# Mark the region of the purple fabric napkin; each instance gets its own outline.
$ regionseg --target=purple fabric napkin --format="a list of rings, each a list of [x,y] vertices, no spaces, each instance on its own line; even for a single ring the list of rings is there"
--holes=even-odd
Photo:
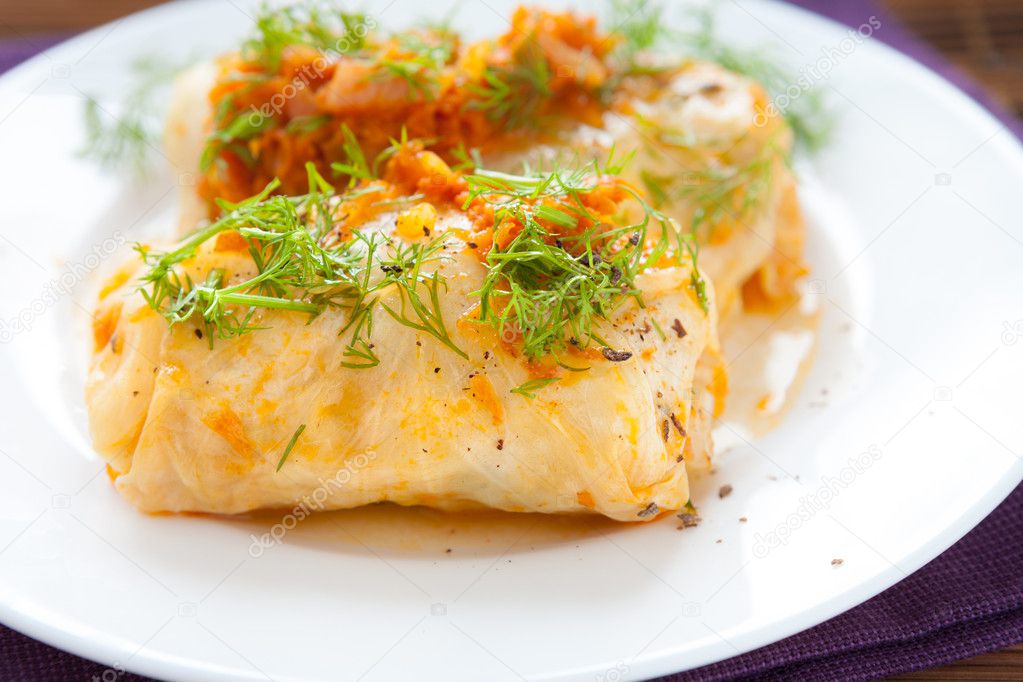
[[[662,678],[659,682],[679,682],[693,680],[800,680],[817,679],[868,680],[935,666],[1023,642],[1023,484],[984,521],[950,549],[913,574],[876,597],[827,622],[769,646],[703,668]],[[134,682],[148,679],[128,673],[119,673],[31,639],[0,625],[0,680],[42,682],[89,679]],[[875,36],[917,59],[952,81],[991,110],[1018,135],[1023,137],[1023,124],[998,108],[980,87],[907,32],[869,0],[789,0],[855,28],[873,15],[883,18],[883,27]],[[58,37],[46,36],[0,42],[0,73],[56,43]]]

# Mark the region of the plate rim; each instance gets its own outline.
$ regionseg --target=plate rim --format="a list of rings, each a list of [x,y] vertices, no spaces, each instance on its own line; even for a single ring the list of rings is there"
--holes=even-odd
[[[644,653],[629,663],[628,679],[643,679],[687,671],[734,658],[782,640],[824,622],[871,599],[929,563],[969,533],[1023,482],[1023,470],[1018,466],[1010,470],[951,525],[906,556],[898,566],[889,565],[878,574],[816,604],[812,609],[793,615],[741,637],[740,644],[735,647],[720,641],[703,648],[697,657],[676,648]],[[127,653],[132,661],[122,669],[152,677],[188,680],[256,680],[264,677],[256,671],[219,665],[198,658],[141,650],[130,640],[96,629],[85,621],[72,620],[49,608],[30,603],[18,604],[0,585],[0,623],[38,641],[102,665],[113,666]],[[1002,120],[973,96],[919,60],[878,39],[871,42],[870,48],[897,62],[900,70],[918,78],[916,85],[954,104],[975,123],[996,128],[997,145],[1004,148],[1005,161],[1015,165],[1018,176],[1023,180],[1023,142]],[[63,51],[101,36],[118,24],[129,28],[157,21],[161,15],[191,10],[205,4],[200,0],[177,0],[138,11],[68,38],[47,48],[0,74],[0,92],[21,80],[40,67],[52,52]],[[804,7],[777,0],[753,0],[756,5],[769,6],[772,11],[793,14],[831,31],[849,31],[848,26]],[[533,679],[584,680],[604,670],[604,665],[597,663],[559,671],[538,673]],[[285,675],[281,680],[308,680],[314,678]]]

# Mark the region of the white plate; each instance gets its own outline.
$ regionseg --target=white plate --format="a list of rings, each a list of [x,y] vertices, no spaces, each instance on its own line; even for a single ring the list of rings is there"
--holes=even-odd
[[[86,331],[81,321],[91,302],[87,271],[173,218],[175,178],[158,175],[142,186],[98,171],[72,154],[81,143],[81,93],[114,96],[123,86],[130,56],[155,52],[174,58],[223,50],[246,28],[248,4],[187,2],[162,7],[80,36],[0,78],[0,186],[4,197],[0,251],[2,344],[0,404],[0,620],[32,636],[114,666],[166,678],[197,680],[390,679],[412,670],[421,679],[638,679],[705,664],[772,642],[846,610],[889,586],[949,546],[988,513],[1020,480],[1023,290],[1023,155],[1017,141],[986,112],[932,73],[870,39],[838,58],[847,30],[791,7],[765,2],[725,3],[721,24],[735,45],[778,44],[777,55],[797,67],[832,55],[832,75],[824,86],[841,116],[833,143],[807,171],[803,199],[812,222],[809,250],[815,296],[823,311],[819,354],[794,408],[776,432],[724,454],[717,475],[696,487],[705,523],[680,533],[670,521],[635,528],[534,518],[465,525],[451,537],[443,516],[419,509],[387,519],[368,511],[308,521],[262,552],[249,550],[267,522],[141,516],[116,496],[88,442],[81,396]],[[512,3],[464,1],[455,22],[477,34],[500,31]],[[370,5],[384,25],[398,25],[421,12],[405,1]],[[719,501],[716,490],[727,482],[735,493]]]

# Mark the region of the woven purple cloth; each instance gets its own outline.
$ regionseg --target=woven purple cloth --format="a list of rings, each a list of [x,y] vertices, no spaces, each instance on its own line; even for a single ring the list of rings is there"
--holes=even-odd
[[[950,549],[912,575],[872,599],[827,622],[769,646],[703,668],[662,678],[659,682],[679,682],[693,680],[808,680],[813,679],[868,680],[935,666],[1023,642],[1023,488],[1022,484],[985,520]],[[117,675],[100,665],[45,645],[0,625],[0,681],[53,682],[67,680],[114,679],[131,682],[148,679],[128,673]],[[956,84],[995,113],[1011,129],[1023,138],[1023,124],[999,109],[980,87],[906,32],[870,0],[790,0],[797,4],[851,26],[858,26],[872,15],[883,17],[883,27],[875,36],[917,59]],[[0,43],[0,73],[56,43],[56,37],[33,37]]]

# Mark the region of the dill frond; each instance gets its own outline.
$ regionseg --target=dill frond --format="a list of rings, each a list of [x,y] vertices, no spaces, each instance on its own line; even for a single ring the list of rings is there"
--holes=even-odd
[[[158,91],[169,86],[175,76],[188,66],[188,62],[174,64],[150,55],[135,60],[131,65],[131,78],[133,83],[122,101],[117,104],[116,114],[107,111],[95,97],[87,97],[82,115],[87,139],[77,153],[82,158],[88,159],[109,170],[127,169],[144,178],[151,170],[152,153],[159,148],[161,118],[156,102]]]
[[[488,66],[483,73],[483,82],[469,85],[468,90],[477,98],[468,104],[468,108],[483,111],[490,120],[503,121],[513,128],[535,122],[534,117],[538,110],[551,95],[550,84],[552,74],[546,57],[535,39],[526,39],[515,54],[511,65]]]
[[[343,11],[338,3],[327,0],[311,0],[306,2],[277,7],[263,4],[256,18],[254,34],[242,44],[241,53],[245,59],[262,64],[271,71],[276,71],[286,48],[298,45],[311,47],[326,52],[346,53],[360,50],[365,45],[369,30],[376,26],[366,14]]]
[[[640,178],[655,207],[659,208],[676,201],[686,202],[693,207],[688,233],[698,240],[705,242],[713,236],[715,226],[728,219],[741,223],[750,221],[764,204],[774,183],[776,165],[783,162],[782,151],[773,138],[762,146],[753,157],[742,163],[731,165],[705,165],[683,173],[658,174],[647,170],[641,171]]]
[[[608,319],[625,300],[631,298],[643,307],[641,292],[635,285],[636,275],[660,260],[676,240],[676,257],[685,263],[693,254],[674,222],[644,202],[638,193],[629,192],[643,213],[639,221],[613,226],[588,211],[581,197],[596,190],[613,162],[602,165],[595,163],[575,170],[558,169],[537,175],[519,175],[482,171],[468,177],[470,192],[467,204],[480,197],[494,208],[495,231],[506,221],[513,221],[522,228],[505,247],[494,246],[486,257],[488,272],[476,295],[480,297],[479,320],[502,334],[510,330],[521,336],[524,354],[531,359],[563,351],[569,344],[583,348],[594,342],[606,345],[599,335],[598,321]],[[652,249],[647,237],[650,227],[659,228]],[[580,232],[576,229],[584,218],[591,226]],[[697,292],[704,306],[706,291]]]

